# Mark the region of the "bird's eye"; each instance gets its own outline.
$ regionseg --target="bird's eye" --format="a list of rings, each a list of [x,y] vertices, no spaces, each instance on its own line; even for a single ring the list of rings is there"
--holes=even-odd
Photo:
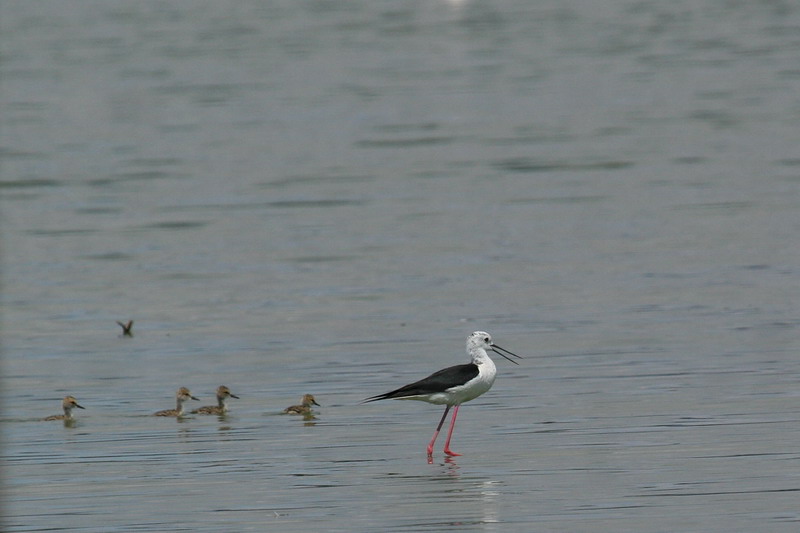
[[[490,339],[489,337],[485,337],[484,340],[484,342],[489,343],[490,343]]]

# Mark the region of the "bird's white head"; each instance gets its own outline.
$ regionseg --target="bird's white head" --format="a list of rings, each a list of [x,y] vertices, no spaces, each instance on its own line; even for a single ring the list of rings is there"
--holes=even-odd
[[[467,351],[471,354],[477,350],[485,352],[490,350],[500,355],[509,361],[515,364],[519,364],[505,354],[507,354],[521,359],[522,357],[502,348],[494,343],[491,335],[483,331],[475,331],[467,339]]]
[[[482,349],[487,350],[491,349],[493,342],[491,335],[489,333],[482,331],[476,331],[469,335],[467,339],[467,349],[469,350],[474,348],[478,348]]]

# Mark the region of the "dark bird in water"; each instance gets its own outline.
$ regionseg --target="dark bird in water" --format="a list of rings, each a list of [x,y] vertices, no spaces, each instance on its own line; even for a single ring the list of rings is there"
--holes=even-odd
[[[119,322],[121,321],[116,321],[117,324],[122,328],[123,332],[122,331],[122,336],[132,337],[133,336],[132,332],[132,328],[134,321],[130,319],[127,323]]]

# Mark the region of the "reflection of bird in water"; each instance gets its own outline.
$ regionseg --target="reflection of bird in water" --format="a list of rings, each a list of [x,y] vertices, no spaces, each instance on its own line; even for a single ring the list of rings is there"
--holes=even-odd
[[[459,408],[461,404],[476,398],[489,390],[496,379],[496,366],[488,355],[487,349],[497,353],[513,363],[518,364],[505,354],[520,358],[521,357],[494,344],[490,335],[485,332],[479,331],[471,334],[468,338],[466,344],[467,351],[471,358],[471,363],[449,367],[434,373],[423,379],[389,392],[368,398],[363,402],[368,402],[387,399],[419,400],[434,404],[446,404],[446,409],[427,448],[428,458],[432,456],[433,446],[450,409],[454,408],[450,426],[444,448],[444,453],[449,456],[461,455],[450,450],[450,442]]]
[[[297,414],[307,416],[312,416],[312,405],[320,406],[316,401],[313,395],[309,394],[305,394],[300,405],[294,405],[287,408],[282,412],[289,414]]]
[[[187,387],[181,387],[176,394],[176,409],[169,409],[156,412],[153,416],[170,417],[181,417],[184,413],[183,403],[189,399],[198,400],[195,396],[194,398]]]
[[[227,413],[228,409],[227,402],[227,398],[231,397],[232,398],[239,399],[239,397],[231,393],[228,387],[222,385],[218,387],[216,394],[218,405],[216,406],[206,406],[190,411],[194,414],[219,415],[223,415]]]
[[[44,421],[65,420],[73,420],[72,409],[76,407],[82,409],[86,409],[78,404],[76,399],[72,396],[69,395],[64,398],[62,402],[62,407],[65,414],[55,415],[49,416],[43,419]]]

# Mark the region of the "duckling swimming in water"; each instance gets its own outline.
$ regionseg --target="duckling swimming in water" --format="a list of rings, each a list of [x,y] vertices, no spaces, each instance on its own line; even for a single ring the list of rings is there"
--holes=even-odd
[[[222,385],[217,388],[216,396],[218,402],[218,406],[206,406],[190,411],[194,414],[218,415],[222,415],[226,414],[228,410],[227,401],[228,397],[239,399],[239,397],[230,392],[229,387]]]
[[[314,396],[310,394],[305,394],[302,399],[302,403],[299,405],[294,405],[287,408],[282,412],[288,414],[292,414],[309,415],[312,410],[311,406],[314,405],[320,406],[315,400]]]
[[[181,387],[176,394],[176,409],[169,409],[156,412],[153,416],[170,417],[180,417],[184,415],[183,403],[189,399],[198,400],[198,398],[194,397],[186,387]]]
[[[64,398],[62,402],[62,407],[65,414],[55,415],[49,416],[43,419],[44,421],[65,420],[73,420],[72,409],[76,407],[82,409],[86,409],[78,404],[76,399],[73,396],[69,395]]]

